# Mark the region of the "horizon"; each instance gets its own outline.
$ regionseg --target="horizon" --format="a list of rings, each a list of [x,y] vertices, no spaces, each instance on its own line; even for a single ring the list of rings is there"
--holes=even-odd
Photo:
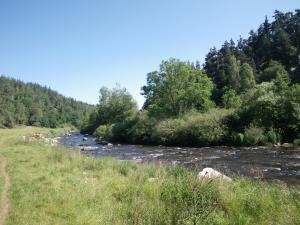
[[[140,94],[140,89],[146,82],[146,74],[159,68],[160,61],[172,58],[194,62],[198,59],[203,65],[205,56],[212,47],[220,48],[224,41],[232,39],[236,41],[239,37],[246,38],[251,30],[255,31],[264,20],[266,15],[271,22],[275,10],[286,12],[298,9],[300,4],[294,0],[289,1],[289,6],[286,6],[284,1],[278,2],[267,1],[261,2],[257,0],[243,3],[236,1],[200,3],[194,0],[182,2],[178,1],[172,1],[163,2],[155,1],[144,3],[132,0],[125,3],[120,1],[106,1],[102,2],[92,1],[87,4],[76,1],[54,1],[43,3],[34,0],[18,3],[12,1],[0,3],[2,11],[0,23],[4,34],[0,36],[1,66],[0,74],[26,82],[36,83],[50,88],[67,97],[91,104],[98,104],[99,90],[102,86],[113,88],[117,82],[127,89],[141,108],[144,98]]]

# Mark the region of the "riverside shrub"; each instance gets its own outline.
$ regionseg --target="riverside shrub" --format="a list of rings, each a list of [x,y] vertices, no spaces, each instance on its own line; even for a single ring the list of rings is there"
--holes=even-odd
[[[253,126],[251,126],[245,130],[244,135],[244,143],[247,145],[253,146],[261,143],[265,141],[264,132],[264,130],[262,128]]]
[[[155,126],[154,131],[152,138],[155,143],[158,143],[174,145],[180,144],[181,145],[195,145],[202,146],[219,144],[223,142],[225,137],[227,136],[228,130],[226,123],[227,116],[230,114],[231,110],[217,109],[213,109],[206,113],[192,112],[185,114],[183,117],[174,119],[167,119],[160,122]]]

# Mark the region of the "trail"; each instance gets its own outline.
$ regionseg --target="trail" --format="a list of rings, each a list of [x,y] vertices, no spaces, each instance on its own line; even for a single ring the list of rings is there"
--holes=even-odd
[[[2,198],[0,213],[0,225],[4,225],[9,213],[9,192],[11,184],[9,175],[8,174],[7,168],[8,162],[7,164],[7,159],[3,157],[0,157],[1,166],[0,170],[3,178],[4,178],[4,185],[2,193]]]

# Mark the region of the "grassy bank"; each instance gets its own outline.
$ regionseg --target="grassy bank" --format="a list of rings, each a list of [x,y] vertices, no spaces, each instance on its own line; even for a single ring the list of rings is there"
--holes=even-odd
[[[37,141],[29,142],[23,142],[20,136],[35,132],[42,132],[49,133],[49,129],[33,128],[28,127],[19,129],[5,130],[0,130],[0,154],[8,159],[9,167],[9,173],[12,183],[10,195],[10,214],[7,224],[12,225],[38,224],[47,225],[53,224],[88,225],[149,224],[163,225],[216,224],[300,224],[300,190],[296,188],[289,188],[284,185],[256,182],[245,179],[237,179],[231,183],[212,181],[197,181],[195,172],[182,169],[151,165],[139,165],[128,162],[123,162],[107,158],[102,160],[89,158],[60,147],[52,147]]]

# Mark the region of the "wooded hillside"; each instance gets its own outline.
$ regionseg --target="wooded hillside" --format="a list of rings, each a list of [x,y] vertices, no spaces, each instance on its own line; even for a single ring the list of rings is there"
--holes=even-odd
[[[28,125],[48,127],[52,127],[52,128],[68,124],[76,126],[80,126],[82,120],[88,116],[94,106],[65,97],[47,87],[32,83],[25,83],[21,81],[4,76],[0,76],[0,127],[12,127],[15,125]]]

